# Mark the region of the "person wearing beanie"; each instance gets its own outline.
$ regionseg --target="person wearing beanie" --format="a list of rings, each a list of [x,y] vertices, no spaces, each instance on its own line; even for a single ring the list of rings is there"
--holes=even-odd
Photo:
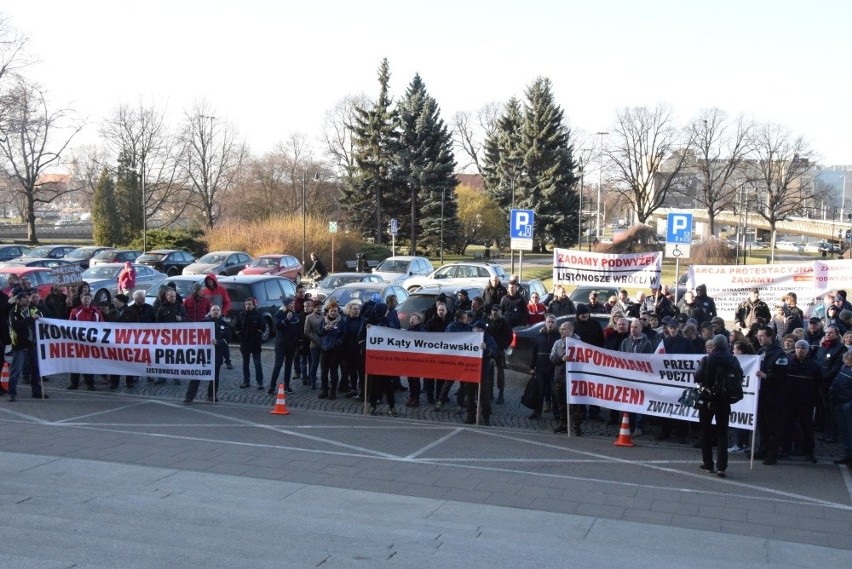
[[[282,304],[273,317],[273,325],[275,332],[275,356],[271,379],[267,393],[273,396],[277,391],[277,384],[283,366],[283,380],[285,392],[289,394],[294,393],[291,387],[292,372],[296,351],[303,335],[303,330],[300,324],[299,315],[295,309],[295,298],[287,297],[282,300]]]
[[[129,297],[124,294],[120,293],[115,295],[112,302],[112,307],[105,313],[105,319],[110,322],[133,323],[138,322],[137,313],[129,309],[128,305],[129,301]],[[120,375],[109,375],[110,385],[110,390],[116,390],[120,383]],[[125,376],[125,384],[127,389],[131,389],[135,386],[137,379],[135,376]]]
[[[799,339],[795,344],[794,352],[789,359],[788,374],[789,389],[785,398],[786,408],[784,414],[785,424],[782,431],[785,435],[785,440],[782,440],[782,447],[788,448],[792,446],[792,441],[788,439],[798,426],[802,439],[802,450],[806,461],[813,463],[818,462],[814,455],[815,443],[813,425],[814,410],[816,402],[817,391],[822,379],[822,369],[811,354],[809,341]]]
[[[469,424],[476,424],[476,415],[478,406],[483,425],[490,426],[491,406],[491,394],[494,374],[494,359],[497,352],[497,343],[491,335],[484,334],[481,346],[483,357],[481,372],[480,384],[472,382],[465,382],[463,388],[465,392],[466,406],[466,417],[464,423]],[[472,323],[472,330],[476,332],[486,332],[486,323],[482,320],[478,320]],[[482,397],[477,398],[479,392]]]
[[[731,408],[730,400],[711,397],[711,403],[699,409],[699,423],[701,427],[701,439],[702,461],[700,469],[710,473],[714,472],[720,477],[725,477],[728,464],[728,425]],[[712,391],[718,375],[732,371],[742,377],[742,369],[737,359],[730,353],[728,340],[724,335],[718,334],[711,339],[712,351],[701,360],[695,374],[695,381],[703,390]],[[715,465],[713,459],[713,445],[717,446],[717,452]]]
[[[695,289],[694,304],[703,310],[705,318],[710,319],[717,316],[717,311],[714,299],[708,296],[707,295],[707,288],[705,284],[699,284]]]

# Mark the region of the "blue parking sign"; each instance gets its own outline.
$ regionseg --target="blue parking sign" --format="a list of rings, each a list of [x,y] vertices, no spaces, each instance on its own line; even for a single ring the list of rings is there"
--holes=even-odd
[[[534,210],[520,210],[512,209],[510,219],[510,239],[533,239]]]
[[[690,213],[668,213],[667,220],[666,244],[691,244],[692,238],[693,215]]]

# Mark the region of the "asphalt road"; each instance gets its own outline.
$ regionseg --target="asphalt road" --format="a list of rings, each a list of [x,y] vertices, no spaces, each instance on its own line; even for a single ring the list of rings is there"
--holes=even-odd
[[[659,443],[642,436],[634,448],[613,447],[614,428],[596,423],[581,438],[551,434],[549,421],[528,422],[516,404],[522,377],[510,379],[509,404],[497,408],[498,426],[476,428],[463,425],[455,412],[405,408],[402,418],[362,416],[360,404],[349,400],[321,401],[298,382],[286,416],[270,415],[272,398],[258,391],[238,389],[239,371],[225,372],[223,402],[182,405],[183,387],[168,385],[110,392],[99,382],[97,392],[64,390],[68,378],[57,376],[47,383],[47,402],[20,396],[17,403],[0,402],[0,517],[4,522],[0,567],[374,567],[379,564],[418,567],[580,566],[649,568],[671,563],[702,567],[842,567],[852,558],[852,483],[849,470],[829,463],[833,448],[819,448],[820,462],[814,466],[794,457],[775,467],[749,466],[745,456],[733,456],[726,480],[698,472],[699,454],[691,445]]]

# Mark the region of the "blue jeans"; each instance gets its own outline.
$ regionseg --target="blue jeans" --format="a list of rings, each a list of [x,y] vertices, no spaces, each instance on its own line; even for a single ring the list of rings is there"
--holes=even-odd
[[[315,348],[312,346],[310,349],[310,369],[309,378],[311,389],[315,389],[317,383],[318,377],[318,373],[320,362],[320,355],[321,351],[319,347]]]
[[[12,362],[10,366],[9,391],[10,397],[17,397],[17,385],[25,370],[29,372],[31,382],[32,396],[38,398],[42,397],[42,384],[38,367],[35,348],[20,350],[14,350]]]
[[[260,346],[255,347],[245,347],[241,346],[240,348],[243,360],[243,383],[250,383],[250,367],[249,362],[250,356],[254,361],[256,380],[258,386],[263,386],[263,371],[261,361],[261,350]]]
[[[848,402],[835,405],[834,412],[836,423],[842,444],[845,452],[844,457],[852,457],[852,402]]]
[[[280,345],[276,343],[275,350],[275,360],[272,372],[270,389],[275,387],[283,364],[284,367],[284,386],[289,389],[290,385],[294,359],[296,355],[294,347]]]
[[[297,348],[296,350],[294,362],[294,375],[296,376],[307,377],[308,373],[309,358],[309,354],[305,353],[302,353],[301,348]]]

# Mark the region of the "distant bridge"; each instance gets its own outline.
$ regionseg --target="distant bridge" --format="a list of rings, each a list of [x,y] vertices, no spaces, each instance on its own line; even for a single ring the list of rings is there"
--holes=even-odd
[[[850,224],[827,220],[810,219],[801,217],[793,217],[786,220],[777,222],[776,229],[779,235],[788,234],[809,236],[824,240],[842,241],[847,229],[851,228]],[[722,212],[715,217],[715,224],[738,227],[744,220],[749,231],[754,229],[766,231],[770,230],[769,223],[760,215],[750,212],[746,215],[741,216],[732,212]],[[651,217],[665,220],[669,212],[686,213],[692,213],[694,223],[702,222],[708,225],[709,217],[706,210],[700,209],[678,209],[666,208],[657,210]],[[709,235],[700,235],[700,237],[709,237]]]

